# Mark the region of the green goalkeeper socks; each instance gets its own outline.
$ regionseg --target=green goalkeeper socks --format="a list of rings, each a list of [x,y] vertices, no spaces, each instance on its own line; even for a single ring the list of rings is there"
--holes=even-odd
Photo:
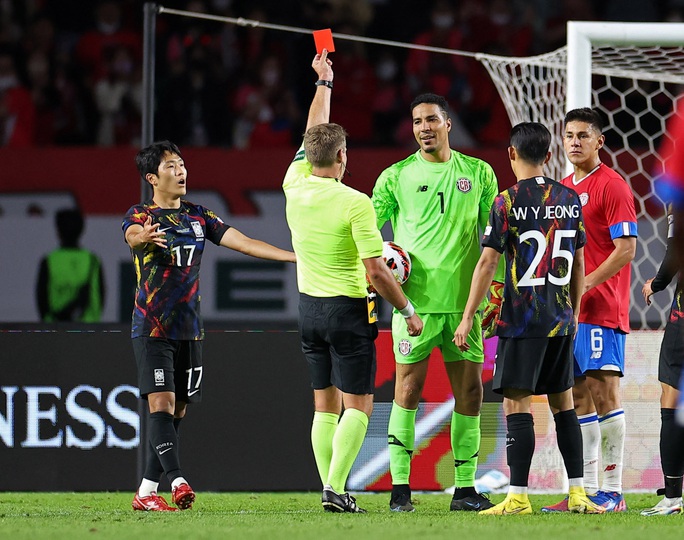
[[[369,420],[368,416],[360,410],[350,408],[344,411],[334,435],[332,442],[332,457],[326,484],[331,486],[338,493],[343,493],[349,473],[363,443],[366,433]]]
[[[410,462],[414,450],[415,438],[415,426],[417,409],[413,410],[406,409],[393,402],[388,428],[388,436],[390,463],[390,468],[393,485],[409,484],[410,468]]]
[[[333,438],[338,426],[339,416],[338,414],[315,411],[311,431],[311,439],[312,447],[318,471],[322,485],[326,485],[333,452]]]
[[[453,411],[451,423],[451,442],[455,465],[455,487],[466,487],[473,486],[474,484],[481,438],[480,425],[480,416],[465,416]]]

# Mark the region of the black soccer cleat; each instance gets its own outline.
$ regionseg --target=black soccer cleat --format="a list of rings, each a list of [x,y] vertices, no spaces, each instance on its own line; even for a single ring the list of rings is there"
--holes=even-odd
[[[389,506],[391,511],[396,512],[414,512],[415,510],[411,500],[411,491],[409,485],[406,484],[402,485],[393,485]]]
[[[337,513],[366,513],[366,511],[358,506],[354,497],[353,497],[348,493],[339,494],[334,491],[331,486],[325,486],[322,493],[322,504],[325,511]]]
[[[474,495],[470,495],[460,499],[453,498],[450,505],[450,511],[475,511],[477,512],[488,509],[494,506],[487,496],[476,492]]]

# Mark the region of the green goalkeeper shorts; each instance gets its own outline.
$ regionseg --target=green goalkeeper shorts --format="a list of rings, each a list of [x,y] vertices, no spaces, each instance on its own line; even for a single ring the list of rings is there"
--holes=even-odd
[[[396,363],[407,364],[417,363],[427,358],[436,346],[441,350],[445,362],[450,362],[464,360],[480,363],[484,363],[484,354],[480,313],[475,314],[472,329],[468,337],[469,351],[461,352],[453,342],[454,333],[461,321],[462,313],[450,313],[418,314],[424,323],[424,329],[420,336],[409,336],[404,316],[395,311],[392,318],[393,351]]]

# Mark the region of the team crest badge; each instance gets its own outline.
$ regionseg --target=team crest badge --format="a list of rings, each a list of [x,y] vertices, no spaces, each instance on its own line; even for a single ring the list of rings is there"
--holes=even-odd
[[[402,339],[399,343],[398,345],[398,349],[400,353],[404,356],[406,356],[411,352],[412,348],[411,342],[410,341],[406,339]]]
[[[584,192],[585,193],[580,194],[579,198],[581,203],[582,207],[586,206],[586,205],[589,201],[589,197],[588,193]]]
[[[472,188],[472,184],[470,180],[470,179],[464,177],[458,179],[457,186],[460,192],[466,193],[469,192]]]
[[[165,380],[164,371],[163,369],[156,369],[155,368],[154,373],[155,386],[162,386],[165,384]]]
[[[192,220],[191,225],[195,234],[196,238],[203,238],[204,236],[204,232],[200,223]]]

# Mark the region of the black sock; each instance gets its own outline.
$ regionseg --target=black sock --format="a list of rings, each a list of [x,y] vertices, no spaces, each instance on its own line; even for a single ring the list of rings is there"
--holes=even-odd
[[[515,486],[524,487],[528,486],[528,477],[535,446],[534,425],[533,418],[530,413],[515,413],[506,416],[507,424],[507,433],[506,440],[507,460],[510,470],[511,476],[510,485]]]
[[[454,492],[453,499],[457,500],[472,496],[478,495],[475,489],[472,485],[468,487],[456,487]]]
[[[678,425],[675,419],[675,409],[671,409],[661,408],[661,415],[660,448],[661,460],[663,472],[666,476],[682,476],[684,473],[684,452],[682,452],[684,441],[684,428]]]
[[[575,410],[571,409],[572,410],[562,411],[554,415],[558,447],[562,456],[569,479],[583,478],[583,450],[581,428]]]
[[[146,465],[145,471],[143,476],[144,478],[158,483],[160,480],[164,470],[158,455],[150,441],[150,449],[147,454]],[[179,425],[182,419],[183,418],[174,418],[173,423],[174,428],[179,440]]]
[[[675,409],[661,408],[660,450],[662,469],[665,479],[665,496],[669,498],[682,497],[682,477],[684,473],[684,428],[678,425],[675,419]]]
[[[664,476],[665,484],[665,496],[669,498],[677,498],[682,497],[682,493],[683,477],[681,476],[674,477],[668,476]]]
[[[162,412],[150,413],[149,420],[149,441],[152,446],[152,450],[157,457],[170,483],[176,478],[181,476],[178,452],[178,436],[174,427],[174,418],[172,414]]]

